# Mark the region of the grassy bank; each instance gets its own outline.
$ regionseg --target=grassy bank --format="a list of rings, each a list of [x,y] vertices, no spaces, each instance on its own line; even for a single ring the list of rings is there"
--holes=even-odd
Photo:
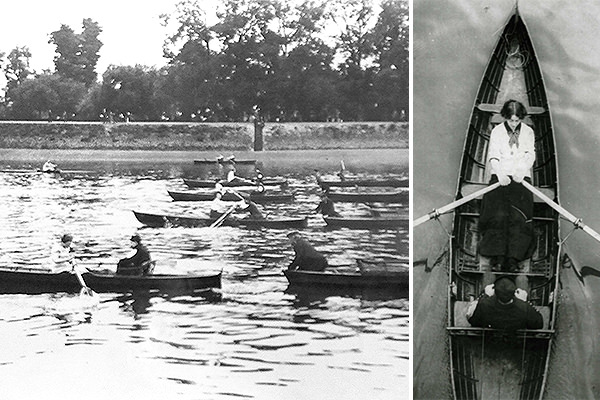
[[[254,125],[250,123],[137,123],[51,122],[24,122],[2,121],[0,125],[0,148],[11,149],[79,149],[121,150],[246,151],[252,150],[254,145]],[[266,123],[263,129],[264,150],[333,149],[404,148],[408,148],[408,124],[396,122],[365,122],[363,123]]]

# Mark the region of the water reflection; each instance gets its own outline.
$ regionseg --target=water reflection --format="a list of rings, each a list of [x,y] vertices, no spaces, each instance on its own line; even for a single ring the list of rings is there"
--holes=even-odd
[[[312,397],[321,399],[362,398],[401,399],[408,386],[408,293],[365,291],[298,290],[290,287],[281,271],[294,257],[284,230],[223,228],[145,228],[134,218],[132,210],[206,214],[207,204],[171,202],[166,189],[185,189],[180,176],[194,176],[194,169],[186,164],[146,163],[100,165],[96,170],[87,163],[70,163],[67,168],[92,171],[61,175],[0,173],[2,221],[0,228],[0,261],[7,265],[42,265],[54,240],[67,230],[75,236],[74,246],[80,263],[92,268],[116,269],[116,261],[128,254],[130,234],[138,230],[157,262],[156,273],[190,273],[223,272],[223,289],[196,293],[169,293],[141,292],[100,295],[100,303],[93,309],[66,307],[79,296],[67,295],[0,295],[0,329],[13,346],[0,350],[0,374],[17,380],[31,373],[33,363],[40,381],[52,382],[45,398],[68,398],[69,393],[53,392],[53,387],[67,387],[104,397],[122,398],[124,392],[147,398],[229,399],[235,397],[263,399]],[[272,171],[266,162],[263,166],[269,176],[287,176],[298,197],[293,204],[265,204],[265,214],[278,215],[309,216],[309,225],[303,234],[334,263],[351,263],[357,258],[379,257],[406,261],[408,250],[408,232],[401,230],[328,230],[320,216],[315,215],[319,190],[311,175],[285,172],[295,169],[294,159]],[[19,387],[11,395],[27,398],[41,394],[33,388]],[[56,364],[75,365],[68,377],[52,373]],[[345,204],[339,206],[341,213],[358,214],[366,211],[357,205]],[[88,379],[83,361],[93,366],[102,379]],[[320,166],[317,158],[302,163]],[[111,382],[110,389],[102,382]]]

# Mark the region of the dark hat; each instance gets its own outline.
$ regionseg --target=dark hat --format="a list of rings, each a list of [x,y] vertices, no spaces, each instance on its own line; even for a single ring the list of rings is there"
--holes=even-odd
[[[65,243],[70,242],[72,242],[73,238],[72,235],[68,234],[64,234],[61,238],[61,242]]]
[[[301,236],[300,232],[296,231],[292,231],[287,234],[287,236],[288,238],[297,237]]]
[[[134,234],[130,239],[132,241],[139,243],[141,243],[142,239],[141,238],[138,234]]]
[[[507,303],[514,297],[514,293],[516,289],[516,286],[513,280],[507,277],[500,277],[495,281],[494,286],[495,294],[498,299],[503,303]]]

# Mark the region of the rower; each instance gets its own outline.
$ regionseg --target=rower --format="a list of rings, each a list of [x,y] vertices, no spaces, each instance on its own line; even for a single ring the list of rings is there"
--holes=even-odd
[[[50,256],[47,263],[50,270],[54,273],[68,272],[73,273],[75,266],[75,261],[71,246],[73,239],[72,235],[68,234],[65,234],[61,236],[60,242],[57,243],[52,247]]]
[[[57,165],[48,160],[43,165],[41,171],[45,173],[49,173],[58,172],[57,167]]]
[[[335,210],[334,202],[328,198],[328,190],[325,190],[321,195],[321,200],[318,206],[315,210],[315,214],[321,212],[322,215],[327,216],[334,217],[338,217],[342,216]]]
[[[210,205],[210,212],[209,217],[212,219],[216,219],[220,217],[225,213],[226,213],[229,207],[226,202],[222,199],[223,195],[223,191],[221,190],[216,192],[215,197],[212,201]]]
[[[130,239],[130,247],[135,250],[135,253],[130,257],[119,260],[116,273],[122,275],[146,275],[152,273],[152,266],[150,254],[146,246],[142,244],[142,239],[138,234],[134,234]]]
[[[295,252],[295,257],[292,262],[288,267],[289,270],[324,271],[327,266],[328,268],[328,263],[324,255],[319,252],[297,231],[292,231],[287,236]]]
[[[248,198],[245,198],[243,205],[241,207],[242,211],[248,212],[249,214],[249,218],[252,219],[257,220],[261,220],[265,219],[264,215],[262,213],[254,202],[250,200],[248,195]]]

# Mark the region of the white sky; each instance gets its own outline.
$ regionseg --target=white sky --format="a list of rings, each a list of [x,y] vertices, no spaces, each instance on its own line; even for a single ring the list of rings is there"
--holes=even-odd
[[[161,67],[167,63],[162,56],[162,44],[168,33],[160,24],[159,15],[163,13],[173,14],[177,0],[26,0],[3,0],[0,7],[3,17],[0,26],[0,52],[8,53],[17,46],[27,46],[32,54],[31,67],[39,73],[43,69],[54,69],[53,59],[55,54],[55,46],[48,43],[50,33],[59,29],[62,23],[68,25],[77,33],[81,33],[83,18],[90,18],[98,23],[103,30],[99,37],[103,43],[96,71],[100,76],[110,64],[121,65],[133,65],[138,64]]]

